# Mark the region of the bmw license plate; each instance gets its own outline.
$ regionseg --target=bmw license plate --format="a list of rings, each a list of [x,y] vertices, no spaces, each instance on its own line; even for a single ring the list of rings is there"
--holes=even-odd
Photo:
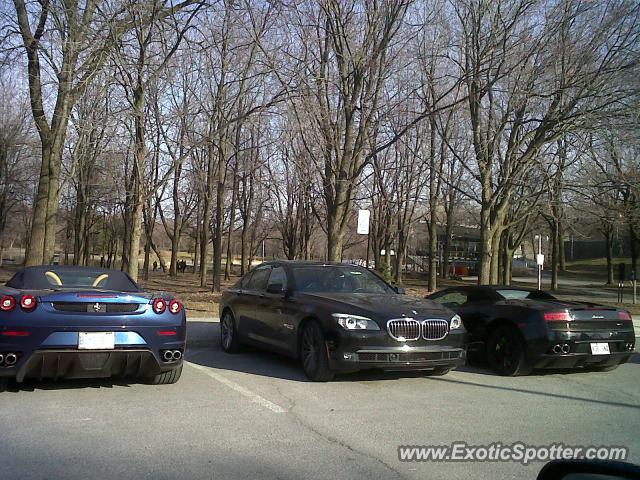
[[[591,348],[591,353],[594,355],[606,355],[610,354],[609,344],[607,343],[592,343],[590,344]]]
[[[91,350],[114,349],[115,343],[115,337],[114,332],[79,332],[78,345],[78,349]]]

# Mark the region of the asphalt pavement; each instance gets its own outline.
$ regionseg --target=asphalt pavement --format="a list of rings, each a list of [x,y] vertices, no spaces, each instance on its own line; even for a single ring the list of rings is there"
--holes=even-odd
[[[403,463],[398,460],[398,445],[442,445],[461,440],[472,445],[522,442],[538,446],[561,442],[567,445],[622,445],[630,448],[632,462],[640,463],[640,356],[636,354],[630,363],[608,373],[554,371],[515,378],[497,377],[481,367],[464,367],[443,377],[428,378],[420,374],[372,372],[337,377],[332,383],[308,383],[296,362],[252,349],[232,356],[221,351],[217,343],[218,324],[215,319],[190,320],[188,357],[181,380],[176,385],[162,386],[106,381],[28,382],[0,394],[0,470],[2,479],[103,479],[193,479],[277,478],[282,479],[373,478],[440,479],[505,478],[534,479],[543,463],[524,466],[518,463]]]

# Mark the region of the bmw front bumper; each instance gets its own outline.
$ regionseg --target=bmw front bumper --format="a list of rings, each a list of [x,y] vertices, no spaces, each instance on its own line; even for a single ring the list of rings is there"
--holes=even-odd
[[[358,333],[354,332],[339,332],[328,343],[330,369],[344,373],[367,369],[400,370],[427,370],[435,368],[455,368],[465,364],[466,358],[465,331],[451,331],[444,339],[435,341],[423,340],[416,341],[400,342],[393,339],[384,331],[367,332]]]

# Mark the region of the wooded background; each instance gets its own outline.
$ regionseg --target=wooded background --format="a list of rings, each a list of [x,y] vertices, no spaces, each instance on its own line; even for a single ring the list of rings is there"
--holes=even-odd
[[[600,231],[612,259],[614,236],[624,235],[630,243],[633,268],[637,267],[640,222],[639,95],[640,4],[636,1],[518,0],[312,1],[16,0],[0,2],[0,246],[25,245],[27,265],[51,262],[56,252],[65,252],[71,263],[86,264],[104,255],[106,264],[125,270],[134,278],[147,275],[153,257],[175,276],[180,251],[193,250],[201,284],[219,291],[221,278],[230,273],[232,256],[238,251],[243,273],[266,238],[278,238],[283,258],[341,260],[347,250],[363,243],[355,233],[354,217],[359,207],[372,210],[371,245],[376,268],[399,284],[410,235],[418,221],[428,224],[429,289],[436,287],[437,228],[445,229],[445,254],[453,226],[475,224],[480,228],[479,283],[510,283],[513,253],[535,232],[550,236],[552,287],[564,262],[563,241],[570,234],[581,238]],[[171,242],[169,259],[154,243],[159,229]]]

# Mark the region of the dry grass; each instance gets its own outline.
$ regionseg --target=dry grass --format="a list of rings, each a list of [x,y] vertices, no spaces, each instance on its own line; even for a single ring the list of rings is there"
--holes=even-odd
[[[168,292],[177,297],[184,305],[190,317],[201,317],[218,316],[218,307],[221,296],[221,292],[213,292],[210,286],[201,288],[198,275],[189,273],[184,274],[180,274],[176,277],[170,277],[166,274],[160,272],[153,273],[152,271],[148,280],[142,280],[139,282],[146,290]],[[222,281],[222,290],[228,288],[238,280],[238,277],[233,277],[228,281]]]

